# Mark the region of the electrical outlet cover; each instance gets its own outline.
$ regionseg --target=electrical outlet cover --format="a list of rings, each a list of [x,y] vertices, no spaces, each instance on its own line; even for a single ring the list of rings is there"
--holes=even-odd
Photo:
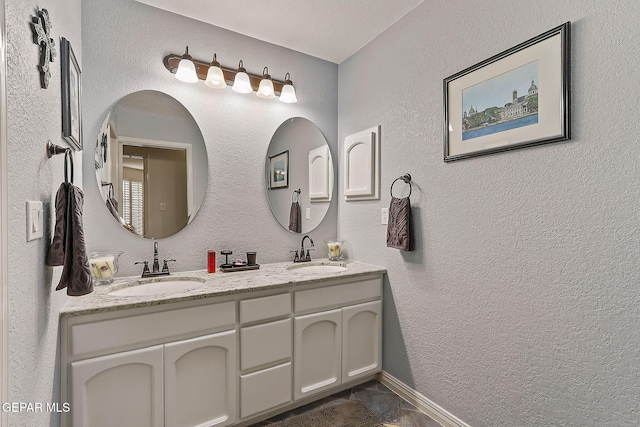
[[[381,224],[384,225],[388,225],[388,217],[389,213],[388,212],[388,208],[381,208]]]
[[[40,201],[27,201],[26,213],[27,227],[27,241],[38,239],[43,237],[43,203]]]

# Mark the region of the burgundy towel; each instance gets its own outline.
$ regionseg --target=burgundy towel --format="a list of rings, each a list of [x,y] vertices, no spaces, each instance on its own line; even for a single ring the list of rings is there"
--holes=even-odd
[[[67,182],[61,184],[56,196],[56,224],[46,263],[52,266],[63,266],[62,274],[56,290],[67,288],[67,294],[71,296],[80,296],[93,292],[93,280],[89,266],[84,237],[82,212],[84,195],[81,190]]]
[[[297,201],[292,203],[290,210],[289,225],[288,229],[296,233],[301,233],[301,225],[302,221],[301,216],[301,207]]]
[[[392,197],[389,210],[387,233],[387,247],[395,248],[407,251],[414,251],[414,239],[411,221],[411,207],[409,197],[401,198]]]

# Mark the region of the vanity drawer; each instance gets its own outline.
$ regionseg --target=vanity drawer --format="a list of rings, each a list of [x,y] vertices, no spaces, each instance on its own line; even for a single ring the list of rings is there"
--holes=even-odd
[[[284,364],[250,374],[240,376],[240,410],[242,418],[267,410],[292,401],[292,392],[291,388],[292,380],[292,364],[289,362]]]
[[[240,301],[240,323],[244,324],[257,321],[266,320],[289,315],[291,311],[291,297],[289,293],[250,299]]]
[[[382,278],[376,278],[340,285],[330,286],[295,292],[294,295],[294,307],[296,313],[316,311],[322,309],[329,309],[354,303],[381,298],[382,294]]]
[[[223,303],[178,309],[85,323],[71,325],[70,338],[71,336],[70,352],[73,357],[85,354],[105,352],[112,349],[117,350],[132,346],[142,347],[147,343],[163,340],[170,340],[181,335],[197,333],[201,334],[235,328],[236,318],[235,302],[231,301]]]
[[[284,320],[248,327],[241,328],[241,339],[240,343],[241,359],[241,370],[245,370],[292,357],[292,327],[291,319]]]

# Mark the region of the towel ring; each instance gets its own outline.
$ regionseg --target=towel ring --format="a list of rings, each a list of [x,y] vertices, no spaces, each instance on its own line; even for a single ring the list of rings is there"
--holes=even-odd
[[[108,198],[113,198],[114,196],[114,192],[113,183],[102,180],[101,181],[101,186],[104,187],[106,186],[109,187],[108,190]]]
[[[292,203],[298,202],[299,201],[299,197],[301,193],[301,189],[297,189],[299,190],[294,190],[292,194]]]
[[[65,183],[69,183],[68,176],[68,168],[67,164],[69,163],[70,164],[70,168],[71,184],[73,184],[74,180],[74,172],[73,155],[71,149],[67,148],[65,152],[64,169]]]
[[[395,197],[393,195],[393,185],[397,182],[395,181],[401,180],[408,184],[410,189],[409,194],[407,197],[410,197],[412,191],[411,176],[408,172],[407,174],[397,178],[392,182],[390,190],[391,197]]]

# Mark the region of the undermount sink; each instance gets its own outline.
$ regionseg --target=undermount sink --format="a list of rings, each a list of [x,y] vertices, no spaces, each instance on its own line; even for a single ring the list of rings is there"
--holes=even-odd
[[[340,272],[348,270],[344,263],[332,263],[330,264],[314,264],[294,265],[287,268],[291,272],[301,274],[311,274],[334,273]]]
[[[188,280],[172,280],[148,282],[134,285],[130,285],[116,290],[109,293],[112,296],[137,296],[154,295],[178,293],[199,288],[205,284],[203,280],[195,279],[190,279]]]

